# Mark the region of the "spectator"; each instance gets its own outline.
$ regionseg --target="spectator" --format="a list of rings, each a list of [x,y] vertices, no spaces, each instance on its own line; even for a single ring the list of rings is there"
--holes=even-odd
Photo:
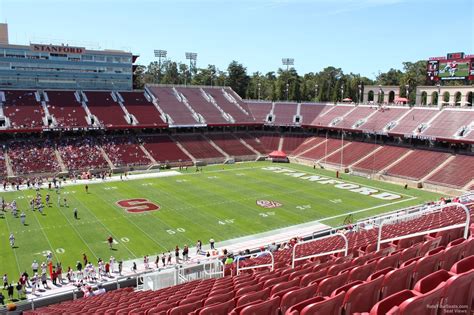
[[[211,249],[215,249],[214,245],[215,247],[215,240],[212,238],[209,240],[210,246]]]
[[[14,292],[14,288],[13,283],[11,284],[7,287],[7,289],[9,300],[12,300],[13,298]]]

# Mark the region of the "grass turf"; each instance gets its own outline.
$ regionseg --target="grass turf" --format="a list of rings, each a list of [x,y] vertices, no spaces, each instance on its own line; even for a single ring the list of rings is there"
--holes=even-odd
[[[61,194],[68,198],[69,207],[58,207],[56,191],[49,191],[54,206],[45,208],[45,215],[30,211],[29,201],[36,192],[29,190],[1,194],[9,202],[16,198],[19,210],[25,210],[27,226],[22,226],[19,219],[8,213],[0,221],[0,272],[9,274],[10,281],[16,281],[20,271],[27,270],[30,274],[32,260],[45,261],[44,251],[50,250],[53,254],[53,261],[61,261],[65,270],[69,266],[74,267],[84,252],[93,261],[99,258],[107,259],[112,255],[125,260],[174,249],[175,244],[181,247],[186,243],[192,247],[199,238],[206,244],[210,238],[220,241],[315,220],[333,226],[340,226],[348,213],[363,210],[353,215],[356,219],[437,199],[440,195],[420,190],[405,190],[399,186],[343,174],[344,181],[403,195],[402,199],[391,201],[382,200],[326,185],[261,169],[267,166],[277,166],[333,178],[336,172],[316,169],[296,164],[272,164],[265,162],[205,167],[202,173],[196,173],[193,167],[179,176],[93,184],[89,185],[89,194],[85,193],[84,185],[63,187]],[[117,205],[117,201],[130,198],[145,198],[160,206],[160,210],[140,213],[128,213]],[[277,201],[283,206],[267,210],[257,205],[255,201],[261,199]],[[17,248],[11,250],[8,239],[10,231],[15,233]],[[113,251],[109,249],[106,240],[110,234],[117,242]],[[74,219],[73,210],[78,207],[79,220]],[[42,189],[43,200],[48,189]]]

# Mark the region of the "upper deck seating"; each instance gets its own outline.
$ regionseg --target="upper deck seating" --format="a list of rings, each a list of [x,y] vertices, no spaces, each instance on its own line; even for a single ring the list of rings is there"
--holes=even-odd
[[[138,125],[141,127],[151,127],[155,128],[162,127],[166,127],[167,125],[162,119],[160,113],[154,105],[146,99],[143,92],[120,92],[124,102],[123,103],[129,113],[135,116],[138,121]]]
[[[220,111],[209,101],[205,98],[201,90],[197,88],[193,88],[177,87],[176,89],[185,96],[188,101],[190,105],[195,111],[203,116],[207,124],[227,124],[232,123],[225,119]]]
[[[341,118],[355,108],[355,106],[349,105],[335,105],[330,108],[315,118],[311,124],[311,126],[329,126],[333,121],[336,122],[335,119],[337,118]]]
[[[274,107],[274,111],[273,113],[275,117],[274,118],[273,124],[280,126],[290,126],[295,125],[294,118],[294,117],[297,113],[297,109],[298,105],[297,103],[292,103],[276,102]]]
[[[173,125],[195,125],[200,123],[193,116],[193,114],[190,110],[177,96],[175,92],[172,87],[151,86],[147,89],[158,99],[158,105],[165,113],[169,115],[172,121],[166,122]]]
[[[250,110],[247,103],[241,100],[238,96],[232,89],[228,88],[203,88],[204,91],[212,96],[216,102],[225,112],[229,114],[234,118],[235,122],[239,124],[252,124],[256,123],[251,111]]]
[[[121,127],[130,125],[128,120],[127,122],[124,112],[120,106],[112,97],[111,92],[88,91],[85,92],[87,99],[87,105],[91,113],[97,117],[102,124],[106,127]]]
[[[266,122],[267,115],[271,113],[272,104],[271,102],[263,101],[248,101],[247,103],[254,117],[256,122],[261,124]]]
[[[417,133],[419,132],[418,128],[422,124],[426,124],[432,118],[439,113],[439,109],[423,108],[413,108],[406,116],[402,118],[392,130],[390,130],[390,133],[400,134],[401,135]]]
[[[55,119],[58,127],[66,128],[83,127],[87,127],[88,125],[86,118],[87,114],[81,104],[77,101],[73,91],[44,91],[48,97],[47,107],[49,112]]]
[[[10,90],[4,91],[5,101],[3,104],[3,109],[4,115],[10,119],[10,128],[15,129],[41,129],[44,125],[43,119],[44,117],[44,113],[40,103],[36,99],[34,90]]]

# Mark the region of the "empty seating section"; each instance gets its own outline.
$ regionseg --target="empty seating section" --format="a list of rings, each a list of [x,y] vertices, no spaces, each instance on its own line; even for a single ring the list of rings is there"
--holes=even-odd
[[[252,113],[249,108],[246,102],[244,102],[229,88],[203,88],[205,92],[211,95],[219,106],[227,113],[231,115],[234,119],[236,123],[244,124],[249,123],[255,123]],[[225,96],[224,92],[233,99],[236,103],[231,101]],[[237,102],[239,106],[236,105]],[[245,112],[241,110],[245,110]]]
[[[87,91],[85,94],[87,98],[87,105],[91,113],[96,116],[99,121],[106,127],[117,127],[124,126],[128,125],[128,121],[126,120],[124,112],[118,103],[114,101],[112,97],[111,92],[107,92]]]
[[[151,162],[147,155],[146,155],[133,138],[127,137],[123,137],[105,138],[105,137],[101,139],[101,145],[107,155],[115,167],[126,166],[130,166],[147,165],[151,164]]]
[[[9,118],[10,122],[10,127],[13,129],[18,129],[23,128],[27,129],[36,128],[42,128],[44,113],[40,103],[36,101],[35,91],[17,90],[15,91],[4,91],[5,101],[3,104],[3,111],[5,116]]]
[[[158,99],[158,105],[165,113],[169,115],[173,122],[168,122],[169,124],[176,125],[193,125],[198,124],[197,120],[193,117],[192,112],[188,109],[184,103],[179,100],[171,87],[161,87],[153,86],[149,87],[149,91]]]
[[[146,99],[143,92],[119,92],[123,99],[123,103],[125,107],[129,113],[135,116],[138,121],[138,125],[144,127],[167,127],[166,123],[162,119],[160,113],[154,105]]]
[[[265,147],[266,151],[265,153],[269,153],[275,150],[278,150],[280,139],[280,135],[276,133],[251,133],[251,135],[259,139],[260,143]]]
[[[376,111],[373,115],[368,118],[367,122],[360,126],[358,129],[369,131],[383,131],[387,128],[390,123],[395,121],[404,115],[410,108],[396,107],[385,107],[387,108],[382,108]]]
[[[248,105],[257,123],[265,123],[266,121],[267,115],[270,114],[272,108],[272,104],[271,102],[259,101],[261,102],[254,101],[250,102],[249,100]]]
[[[404,158],[396,164],[387,170],[387,174],[395,176],[418,180],[429,174],[432,171],[447,159],[450,155],[449,153],[445,153],[430,151],[420,150],[416,150],[411,153]]]
[[[365,156],[369,154],[374,150],[380,146],[371,143],[351,142],[343,147],[343,149],[333,154],[327,158],[326,162],[334,164],[340,164],[342,158],[342,165],[347,166],[352,164],[363,158]]]
[[[308,137],[307,135],[301,134],[288,134],[290,135],[285,135],[283,136],[283,140],[282,149],[285,153],[290,154],[304,142]]]
[[[378,172],[384,169],[396,161],[410,150],[406,148],[399,147],[393,146],[383,146],[381,149],[374,152],[369,155],[363,160],[354,165],[352,169],[359,171],[365,171]]]
[[[358,129],[359,127],[358,125],[362,124],[369,115],[373,114],[376,110],[371,107],[367,106],[356,106],[350,113],[350,114],[345,116],[341,121],[336,124],[336,127],[346,129]]]
[[[210,134],[206,136],[211,140],[226,153],[231,156],[237,157],[240,156],[250,156],[255,157],[255,153],[248,148],[243,144],[235,137],[231,134]]]
[[[439,113],[439,109],[419,108],[413,108],[406,116],[402,118],[392,130],[389,132],[402,135],[407,134],[419,133],[420,130],[418,128],[422,125],[420,124],[425,124],[437,114]]]
[[[443,110],[432,122],[428,128],[421,134],[423,135],[433,137],[446,139],[449,138],[454,138],[459,135],[457,134],[461,127],[469,126],[474,120],[474,111],[471,110],[467,111]]]
[[[96,140],[91,137],[84,138],[70,139],[64,139],[59,142],[57,148],[64,163],[69,171],[86,171],[90,169],[104,169],[109,167],[109,166],[102,153]]]
[[[54,173],[60,171],[59,163],[55,155],[54,144],[47,140],[46,141],[36,142],[31,141],[17,142],[11,142],[8,147],[8,155],[13,172],[17,175],[22,174],[50,173]]]
[[[474,179],[474,156],[458,155],[448,162],[448,164],[427,179],[427,182],[449,186],[457,188],[462,188]]]
[[[190,162],[191,158],[184,153],[169,136],[165,135],[159,135],[153,136],[142,137],[143,145],[145,148],[158,163],[168,163],[173,164],[177,162]]]
[[[293,156],[297,156],[305,151],[310,149],[318,145],[326,140],[326,138],[318,137],[310,137],[312,138],[307,138],[307,140],[299,145],[292,153]]]
[[[207,159],[224,158],[224,156],[217,150],[201,135],[196,134],[194,135],[176,135],[175,138],[194,158],[199,159]]]
[[[337,150],[341,149],[342,143],[340,139],[328,139],[327,141],[308,151],[299,156],[307,159],[316,160],[314,161],[320,160],[328,156]]]
[[[260,140],[256,138],[256,137],[246,133],[237,133],[239,134],[234,134],[238,137],[243,140],[255,150],[260,153],[263,154],[265,154],[269,152],[265,147],[260,141]]]
[[[239,275],[230,275],[220,278],[197,280],[154,291],[134,291],[130,288],[124,288],[97,296],[65,302],[25,312],[25,315],[60,313],[121,314],[274,314],[302,315],[317,314],[388,314],[393,311],[402,314],[429,314],[425,311],[429,306],[438,309],[440,305],[456,305],[456,308],[471,313],[474,290],[474,257],[471,249],[474,239],[459,238],[440,247],[441,238],[435,239],[427,235],[405,246],[400,247],[400,242],[394,241],[378,252],[369,250],[368,245],[373,245],[378,233],[377,227],[345,233],[349,240],[350,256],[338,257],[330,255],[313,258],[303,261],[294,268],[290,268],[292,248],[281,249],[273,253],[275,258],[275,269],[271,271],[267,269],[248,270]],[[414,219],[386,225],[383,230],[384,238],[405,235],[463,221],[464,212],[455,206],[429,213]],[[340,248],[343,243],[342,238],[335,236],[302,244],[296,248],[296,255],[307,255]],[[269,261],[269,255],[240,260],[239,264],[249,266]],[[234,263],[226,266],[226,273],[235,273]]]
[[[86,118],[87,115],[81,103],[78,102],[73,91],[46,91],[45,93],[48,98],[47,107],[50,115],[51,115],[55,118],[57,126],[62,128],[73,127],[87,127],[88,125]]]
[[[275,103],[274,108],[274,113],[273,111],[274,116],[273,123],[276,125],[282,125],[284,126],[295,125],[294,118],[295,114],[296,116],[298,104],[296,103]]]
[[[312,123],[310,124],[313,126],[329,126],[334,119],[339,118],[340,118],[346,114],[353,109],[354,109],[354,106],[339,105],[335,105],[331,109],[326,111],[314,119]]]
[[[324,112],[331,108],[331,106],[318,104],[304,103],[302,103],[300,107],[300,114],[302,117],[301,125],[310,125],[313,121],[314,119],[320,115],[324,114]]]
[[[203,116],[207,124],[226,124],[231,123],[225,119],[222,114],[211,102],[204,98],[202,91],[200,89],[192,88],[188,88],[178,87],[177,90],[185,96],[191,106],[195,111]]]

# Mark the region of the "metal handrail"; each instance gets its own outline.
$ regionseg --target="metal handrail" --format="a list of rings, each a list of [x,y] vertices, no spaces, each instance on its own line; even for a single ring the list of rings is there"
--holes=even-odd
[[[314,254],[312,255],[304,256],[296,258],[296,247],[305,244],[310,243],[316,241],[315,240],[313,240],[298,243],[297,242],[293,248],[292,255],[292,268],[296,267],[295,266],[295,262],[297,261],[304,260],[310,258],[318,257],[337,253],[344,252],[344,256],[348,256],[348,251],[349,243],[347,238],[344,234],[340,233],[336,233],[331,235],[326,236],[316,239],[316,240],[320,240],[337,236],[339,236],[343,238],[345,242],[345,247],[344,249],[336,250]]]
[[[245,257],[251,257],[255,256],[255,254],[241,255],[235,256],[238,258],[237,261],[236,270],[237,268],[237,275],[239,275],[241,270],[246,270],[262,268],[267,267],[271,267],[271,271],[275,270],[274,269],[274,256],[270,251],[266,250],[260,253],[265,253],[270,255],[271,257],[271,263],[269,264],[254,265],[246,267],[239,267],[240,258]]]
[[[379,227],[377,243],[377,251],[379,251],[381,244],[391,242],[395,240],[399,240],[433,233],[462,227],[464,227],[464,233],[463,238],[467,239],[469,233],[470,219],[470,211],[464,204],[458,203],[449,203],[442,205],[436,206],[429,209],[431,213],[431,211],[441,210],[445,208],[454,206],[462,208],[466,213],[466,222],[461,224],[457,224],[439,228],[428,230],[423,231],[405,235],[387,239],[382,240],[382,229],[384,225],[390,222],[397,221],[404,219],[422,215],[426,214],[426,212],[418,212],[404,215],[396,218],[388,219],[383,220],[380,224]]]

